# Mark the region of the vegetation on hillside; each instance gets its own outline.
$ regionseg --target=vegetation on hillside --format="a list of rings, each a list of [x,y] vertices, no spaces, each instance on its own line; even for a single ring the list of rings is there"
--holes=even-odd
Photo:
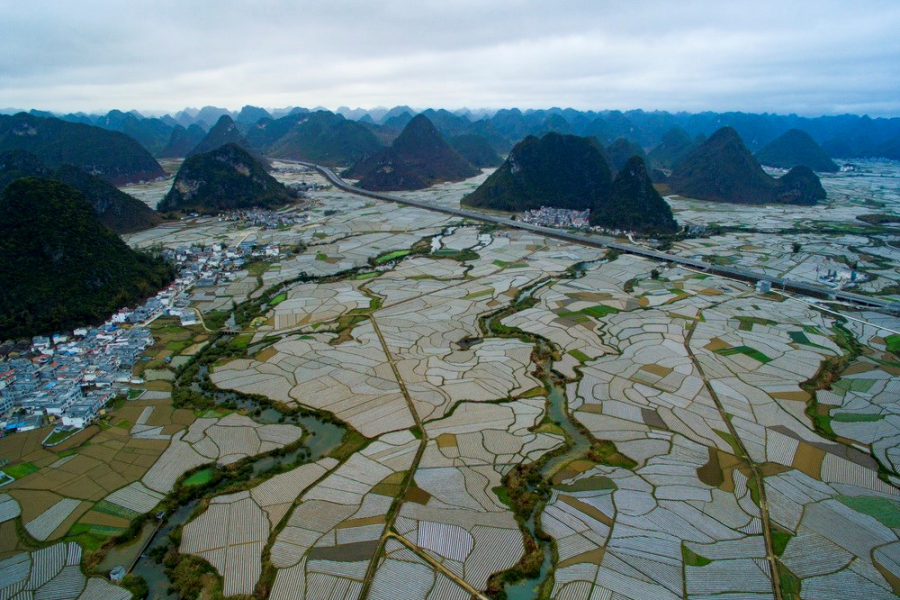
[[[804,167],[799,167],[778,180],[768,176],[746,147],[737,132],[730,127],[722,127],[695,149],[676,166],[667,182],[670,189],[681,195],[702,200],[752,204],[777,203],[810,205],[825,197],[816,175]]]
[[[53,179],[71,186],[81,192],[97,213],[102,223],[118,234],[143,230],[162,222],[159,215],[142,202],[118,189],[107,181],[72,165],[63,165],[54,171],[49,170],[34,154],[20,150],[0,153],[0,192],[12,182],[22,177],[43,177]]]
[[[0,262],[0,339],[16,338],[55,332],[102,321],[118,308],[132,304],[154,293],[174,277],[174,268],[159,259],[132,250],[118,236],[102,225],[92,207],[76,189],[59,182],[37,178],[21,178],[9,184],[0,201]]]
[[[797,129],[791,129],[762,148],[755,155],[756,159],[764,165],[789,169],[796,166],[805,166],[817,172],[836,172],[840,169],[837,164],[829,158],[826,152],[806,133]]]
[[[590,219],[591,225],[598,225],[609,228],[616,228],[649,234],[669,234],[677,232],[677,225],[670,207],[655,189],[647,171],[644,161],[638,156],[633,156],[622,168],[613,183],[609,198],[597,204],[592,210]]]
[[[181,166],[170,191],[159,204],[158,210],[163,211],[189,210],[207,213],[256,207],[272,208],[292,202],[297,196],[267,173],[265,167],[248,152],[236,144],[228,144],[212,151],[190,157]]]
[[[10,116],[0,115],[0,151],[20,149],[34,153],[47,167],[56,168],[64,164],[71,164],[116,184],[164,177],[165,173],[148,151],[132,138],[124,134],[89,125],[68,122],[55,118],[44,118],[22,113]]]
[[[544,206],[580,210],[592,208],[602,200],[608,197],[612,186],[612,176],[595,140],[571,135],[549,133],[540,139],[530,136],[515,146],[502,166],[495,171],[481,186],[462,200],[462,205],[513,212],[519,212]]]
[[[458,181],[477,175],[479,171],[448,144],[428,118],[421,114],[412,118],[391,146],[359,162],[345,172],[346,176],[359,180],[359,186],[365,189],[383,191],[421,189],[441,182]]]

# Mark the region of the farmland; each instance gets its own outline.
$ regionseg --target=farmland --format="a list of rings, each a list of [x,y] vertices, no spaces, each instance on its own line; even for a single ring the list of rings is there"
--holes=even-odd
[[[163,515],[161,538],[140,564],[159,576],[158,595],[169,589],[190,600],[237,596],[276,599],[468,598],[476,594],[575,599],[888,598],[900,593],[900,509],[897,333],[900,319],[811,302],[780,292],[759,293],[745,283],[630,255],[618,255],[518,230],[494,230],[443,215],[328,190],[313,192],[307,224],[284,228],[239,227],[219,219],[191,218],[127,236],[133,246],[255,242],[298,249],[277,262],[256,261],[230,281],[191,292],[191,306],[221,324],[237,306],[234,337],[161,319],[141,370],[148,382],[95,425],[49,449],[40,446],[49,429],[0,438],[0,455],[14,481],[0,488],[0,571],[24,591],[63,588],[53,599],[127,600],[127,590],[99,582],[95,565],[113,539]],[[679,241],[672,251],[720,258],[803,279],[816,271],[811,254],[862,261],[860,268],[878,276],[865,291],[877,292],[894,280],[882,261],[896,261],[896,252],[865,233],[822,233],[831,218],[866,214],[859,202],[829,209],[817,230],[794,208],[742,207],[728,213],[688,199],[671,199],[677,214],[718,225],[744,220],[754,229]],[[477,184],[477,178],[403,195],[450,207]],[[22,584],[45,553],[63,556],[67,555],[47,584]],[[836,178],[837,192],[852,197],[848,180]],[[772,231],[802,230],[775,244]]]

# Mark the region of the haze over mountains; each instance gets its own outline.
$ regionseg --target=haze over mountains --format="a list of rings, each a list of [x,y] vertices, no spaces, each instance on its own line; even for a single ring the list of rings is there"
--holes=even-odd
[[[731,126],[737,131],[751,152],[755,152],[793,128],[805,132],[833,158],[882,157],[900,160],[900,118],[875,118],[852,115],[825,116],[814,118],[786,115],[731,112],[673,113],[662,111],[580,111],[572,109],[521,110],[514,108],[491,111],[463,109],[455,112],[429,109],[423,112],[446,138],[466,134],[482,135],[501,154],[507,153],[515,143],[529,135],[542,135],[550,131],[597,137],[606,147],[622,137],[646,149],[655,148],[663,139],[663,135],[678,127],[692,139],[699,135],[707,136],[724,126]],[[161,155],[170,144],[173,129],[178,126],[186,129],[194,124],[207,131],[224,115],[229,116],[256,151],[267,150],[307,115],[318,110],[295,107],[269,110],[245,105],[239,112],[213,107],[190,109],[158,118],[146,118],[136,112],[111,111],[105,115],[68,114],[59,116],[62,120],[83,124],[92,124],[115,131],[123,131],[137,140],[152,154]],[[383,146],[389,144],[418,111],[407,106],[400,106],[392,109],[350,109],[343,107],[331,115],[332,123],[338,118],[367,128]],[[265,130],[286,117],[294,118],[275,126],[276,134],[256,135],[252,131],[262,125]],[[293,150],[287,145],[280,151],[289,155]],[[31,111],[40,116],[53,116],[48,113]]]

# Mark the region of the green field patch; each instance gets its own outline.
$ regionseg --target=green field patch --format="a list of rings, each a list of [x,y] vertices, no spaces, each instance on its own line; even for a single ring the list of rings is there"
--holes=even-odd
[[[466,295],[463,299],[469,300],[493,294],[493,289],[486,289]]]
[[[502,486],[497,486],[492,488],[492,490],[501,502],[508,507],[513,508],[513,503],[506,488]]]
[[[330,258],[327,255],[321,252],[317,252],[316,256],[316,260],[319,261],[326,261]]]
[[[280,293],[273,298],[269,303],[269,306],[272,307],[276,306],[287,299],[287,293]]]
[[[574,349],[569,351],[568,350],[568,354],[575,358],[580,362],[583,363],[591,360],[590,357],[579,350]]]
[[[589,317],[588,317],[579,311],[561,311],[555,314],[561,318],[565,318],[576,323],[585,323],[590,321]]]
[[[789,332],[789,335],[794,343],[795,343],[812,347],[825,348],[818,344],[813,343],[807,336],[805,332],[798,332]]]
[[[4,468],[3,472],[15,479],[19,479],[25,477],[38,471],[40,469],[32,463],[28,462],[24,462],[19,464]]]
[[[771,361],[771,359],[759,351],[747,346],[738,346],[734,347],[714,351],[718,354],[724,356],[731,356],[737,354],[743,354],[753,359],[765,364]]]
[[[193,486],[204,485],[208,483],[212,480],[214,471],[210,468],[203,469],[191,475],[183,481],[183,486]]]
[[[893,334],[885,338],[886,346],[888,351],[895,354],[900,355],[900,335]]]
[[[356,275],[351,278],[354,280],[363,280],[373,278],[378,276],[381,274],[378,272],[368,272],[362,273]]]
[[[703,567],[712,563],[711,560],[694,552],[682,543],[682,554],[685,565],[693,567]]]
[[[773,548],[775,555],[780,557],[783,553],[793,534],[783,530],[773,528],[771,532]]]
[[[616,314],[620,312],[618,308],[604,305],[598,305],[586,308],[578,312],[599,319],[607,316],[611,314]]]
[[[377,257],[374,261],[376,265],[382,264],[396,259],[401,258],[410,254],[412,250],[399,250]]]
[[[92,551],[96,551],[105,545],[110,538],[120,535],[125,529],[115,527],[80,523],[76,523],[70,530],[64,541],[73,541],[78,543],[87,550]]]
[[[495,260],[491,263],[495,265],[502,268],[509,264],[508,262],[500,260]]]
[[[53,446],[60,443],[81,430],[79,429],[72,429],[70,430],[62,430],[64,431],[55,430],[44,440],[43,444],[49,446]],[[131,392],[135,390],[129,390],[129,396],[130,398]]]
[[[735,317],[739,322],[739,330],[744,331],[751,331],[754,325],[774,326],[779,324],[777,322],[767,319],[756,317]]]
[[[93,510],[103,513],[130,520],[137,518],[141,513],[113,503],[103,500],[102,500],[94,506]]]
[[[896,528],[900,527],[900,503],[883,497],[862,496],[854,497],[839,495],[835,498],[845,505],[858,512],[865,514],[874,518],[884,525],[891,528]]]
[[[879,414],[855,413],[831,413],[831,421],[848,423],[857,422],[876,422],[883,419],[885,415]]]
[[[596,475],[598,476],[590,476],[576,481],[570,484],[560,484],[553,487],[558,490],[564,492],[582,492],[602,490],[617,490],[618,488],[614,481],[610,477]]]
[[[246,349],[252,340],[253,335],[248,333],[249,334],[242,334],[235,337],[231,342],[231,346],[232,346],[238,349]]]
[[[176,354],[180,353],[188,347],[194,343],[190,338],[186,340],[177,340],[169,341],[165,346],[172,354]]]

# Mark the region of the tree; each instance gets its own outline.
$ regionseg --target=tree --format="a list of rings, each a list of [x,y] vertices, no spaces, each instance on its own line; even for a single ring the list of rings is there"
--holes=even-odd
[[[803,245],[799,242],[794,241],[792,245],[792,251],[793,253],[797,253],[801,250],[802,246]]]
[[[660,275],[660,271],[658,269],[654,268],[651,272],[651,279],[654,280],[658,280]]]

